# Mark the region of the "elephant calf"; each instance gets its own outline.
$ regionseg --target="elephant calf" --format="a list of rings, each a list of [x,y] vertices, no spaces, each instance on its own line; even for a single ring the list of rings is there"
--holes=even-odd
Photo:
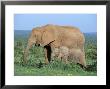
[[[86,63],[84,58],[85,58],[82,51],[79,49],[73,49],[75,48],[70,49],[67,47],[63,46],[59,48],[55,48],[54,50],[54,54],[53,52],[54,56],[55,56],[59,58],[60,59],[61,59],[67,63],[69,61],[70,61],[81,64],[82,65],[85,67],[86,67]]]
[[[56,57],[60,59],[64,59],[67,64],[67,60],[69,55],[69,49],[67,47],[63,46],[59,48],[54,48],[54,50],[52,54],[52,57]]]

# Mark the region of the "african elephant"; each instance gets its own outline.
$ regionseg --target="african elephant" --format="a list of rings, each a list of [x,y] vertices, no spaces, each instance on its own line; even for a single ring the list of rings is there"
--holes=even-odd
[[[24,62],[27,62],[27,58],[29,49],[30,49],[33,44],[39,45],[43,47],[44,47],[45,61],[46,64],[48,64],[51,58],[51,55],[53,51],[54,53],[54,48],[58,48],[62,46],[65,46],[69,48],[69,49],[74,48],[80,49],[82,51],[83,55],[83,60],[85,63],[85,54],[84,49],[85,39],[83,34],[78,28],[70,26],[62,26],[49,24],[41,27],[39,27],[33,28],[29,38],[28,41],[28,43],[24,53]]]

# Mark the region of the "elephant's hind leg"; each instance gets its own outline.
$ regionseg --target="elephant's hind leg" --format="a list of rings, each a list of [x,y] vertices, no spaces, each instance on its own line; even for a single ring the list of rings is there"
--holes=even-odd
[[[81,52],[81,56],[80,54],[81,58],[80,57],[81,60],[80,61],[85,68],[87,67],[85,56],[85,52],[84,47],[83,45]]]
[[[80,64],[84,67],[86,68],[86,62],[85,57],[85,53],[81,51],[79,54],[79,58],[78,56],[79,60],[79,64]]]

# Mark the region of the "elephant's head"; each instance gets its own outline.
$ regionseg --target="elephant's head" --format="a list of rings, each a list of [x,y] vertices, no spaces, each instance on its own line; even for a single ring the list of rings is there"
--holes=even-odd
[[[33,46],[31,45],[39,45],[43,47],[54,41],[55,41],[55,34],[54,30],[50,29],[46,29],[45,27],[40,27],[42,28],[34,28],[32,31],[28,40],[28,43],[24,53],[24,63],[28,62],[27,61],[28,53],[29,49]]]

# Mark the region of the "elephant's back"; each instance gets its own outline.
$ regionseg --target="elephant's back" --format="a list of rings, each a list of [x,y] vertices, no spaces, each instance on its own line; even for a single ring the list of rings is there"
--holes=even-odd
[[[67,34],[71,36],[72,35],[77,37],[79,37],[77,36],[84,37],[83,33],[81,32],[79,28],[72,26],[62,26],[56,25],[48,24],[42,27],[47,30],[52,30],[56,33],[58,34],[59,32],[59,35],[63,34],[63,35]]]
[[[57,39],[60,39],[62,42],[61,41],[62,45],[67,45],[69,47],[75,48],[80,47],[78,48],[83,48],[85,42],[85,38],[84,35],[78,28],[74,27],[69,27],[65,26],[67,27],[64,26],[62,27],[58,28],[60,29],[57,28],[58,33],[57,31],[58,35],[59,38]]]

